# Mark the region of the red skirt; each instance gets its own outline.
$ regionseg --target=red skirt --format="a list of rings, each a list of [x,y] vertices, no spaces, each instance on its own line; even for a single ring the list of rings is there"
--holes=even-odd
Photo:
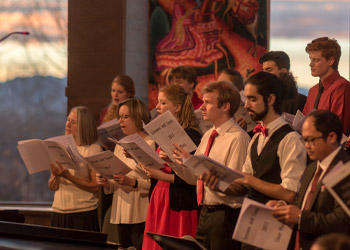
[[[198,217],[197,210],[187,210],[175,211],[170,209],[169,196],[169,189],[170,183],[162,181],[158,181],[155,187],[151,196],[150,203],[148,209],[146,221],[145,231],[142,249],[145,250],[161,250],[162,248],[151,238],[147,234],[147,232],[169,235],[179,237],[186,235],[190,235],[194,237],[196,232],[197,228]],[[164,172],[170,173],[170,168],[166,166]]]

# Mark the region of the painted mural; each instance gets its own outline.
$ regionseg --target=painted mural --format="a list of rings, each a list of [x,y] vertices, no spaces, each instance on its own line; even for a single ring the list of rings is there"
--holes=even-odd
[[[182,65],[195,67],[198,77],[198,84],[195,90],[201,97],[200,90],[206,83],[216,80],[219,72],[226,68],[232,68],[238,70],[245,78],[254,72],[258,71],[262,68],[258,61],[260,56],[267,51],[268,37],[268,1],[257,0],[174,0],[150,0],[150,62],[149,109],[154,108],[157,102],[158,89],[167,83],[167,77],[172,68]]]

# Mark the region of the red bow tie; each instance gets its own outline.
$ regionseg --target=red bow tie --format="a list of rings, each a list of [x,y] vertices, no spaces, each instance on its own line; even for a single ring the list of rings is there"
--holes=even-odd
[[[268,136],[268,128],[265,126],[260,125],[262,124],[257,124],[253,130],[254,134],[259,132],[263,132],[262,133],[265,137]]]

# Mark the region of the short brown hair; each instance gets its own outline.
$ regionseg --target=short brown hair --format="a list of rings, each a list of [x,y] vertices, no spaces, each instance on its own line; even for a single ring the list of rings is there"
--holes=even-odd
[[[341,48],[337,41],[338,40],[327,38],[329,37],[322,37],[320,38],[315,39],[310,43],[308,43],[305,49],[307,53],[321,51],[322,56],[328,60],[332,57],[334,58],[334,62],[332,66],[334,70],[337,70],[341,54]]]
[[[259,62],[261,64],[268,61],[273,61],[280,70],[283,68],[287,69],[288,72],[290,69],[290,59],[288,55],[288,54],[283,51],[269,51],[260,57]]]
[[[129,95],[129,98],[133,98],[135,94],[135,89],[133,80],[127,75],[123,75],[121,74],[114,78],[111,85],[113,85],[115,83],[122,86]]]
[[[166,85],[159,90],[159,92],[162,92],[171,103],[175,105],[179,103],[181,107],[179,112],[177,114],[177,119],[180,124],[184,129],[188,128],[192,128],[197,129],[198,122],[194,114],[194,109],[189,95],[182,86],[178,85]]]
[[[320,246],[323,250],[346,250],[350,249],[350,237],[347,235],[339,233],[329,233],[331,234],[326,234],[321,236],[317,238],[314,244],[316,244]]]
[[[93,114],[91,110],[84,106],[78,106],[71,109],[70,113],[74,111],[78,112],[77,113],[77,124],[78,142],[79,146],[91,145],[92,144],[98,140],[97,126],[96,121]]]
[[[131,98],[133,99],[128,99],[123,101],[119,103],[116,113],[117,113],[117,117],[119,118],[119,113],[120,107],[125,106],[127,106],[129,110],[129,114],[134,120],[137,131],[142,131],[143,129],[143,123],[147,124],[150,120],[150,113],[146,106],[141,100]]]
[[[172,69],[168,77],[168,79],[169,83],[174,80],[174,81],[179,80],[185,80],[189,82],[189,83],[193,83],[193,89],[195,88],[198,82],[197,81],[197,75],[196,71],[193,67],[187,66],[179,66],[173,69]]]
[[[219,108],[226,103],[230,104],[229,116],[233,117],[235,113],[238,109],[241,102],[240,94],[238,90],[232,83],[225,81],[218,81],[216,82],[212,82],[207,84],[202,90],[202,94],[209,93],[217,93],[217,97],[218,105]]]
[[[233,83],[236,88],[240,91],[244,90],[244,81],[242,75],[237,70],[231,69],[224,69],[219,73],[221,74],[223,73],[227,75],[232,83]]]

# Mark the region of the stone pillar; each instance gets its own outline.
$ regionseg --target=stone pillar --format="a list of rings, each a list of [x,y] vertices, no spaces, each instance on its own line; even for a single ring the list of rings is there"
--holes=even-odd
[[[143,0],[131,0],[125,1],[126,5],[126,30],[125,36],[126,40],[125,47],[125,73],[130,76],[131,76],[135,83],[136,93],[136,97],[142,100],[147,106],[148,100],[148,83],[149,49],[149,41],[148,37],[149,31],[149,1]]]

